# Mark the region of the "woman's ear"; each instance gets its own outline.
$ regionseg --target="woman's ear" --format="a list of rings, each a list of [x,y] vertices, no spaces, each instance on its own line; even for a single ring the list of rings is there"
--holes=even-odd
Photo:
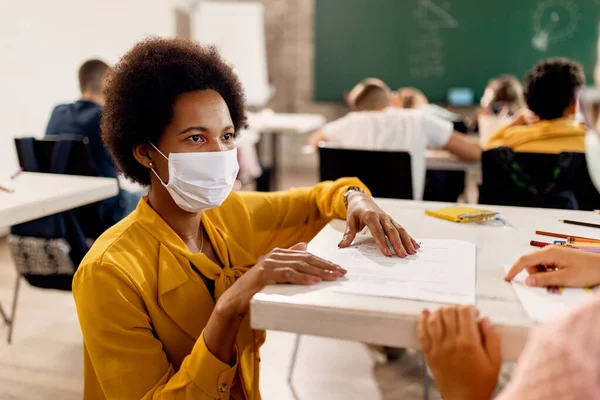
[[[153,168],[153,162],[150,153],[152,149],[149,144],[145,143],[146,144],[139,144],[135,146],[132,151],[134,156],[138,162],[147,168]]]

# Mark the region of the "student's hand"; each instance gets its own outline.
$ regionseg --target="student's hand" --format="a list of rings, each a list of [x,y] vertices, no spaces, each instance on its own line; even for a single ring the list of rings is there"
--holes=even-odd
[[[552,286],[585,287],[600,284],[600,254],[591,253],[576,249],[560,246],[547,246],[547,247],[521,257],[513,266],[505,276],[505,281],[510,281],[521,271],[526,270],[529,274],[525,281],[528,286]]]
[[[281,283],[287,283],[305,285],[310,285],[325,281],[334,281],[346,275],[346,270],[338,265],[307,252],[306,243],[300,243],[288,249],[275,249],[265,256],[260,258],[258,262],[236,281],[218,300],[217,307],[220,313],[224,313],[228,317],[242,318],[249,312],[249,304],[252,297],[266,286],[270,284]]]
[[[539,117],[529,109],[523,108],[516,113],[513,119],[508,126],[516,126],[531,125],[539,122]]]
[[[406,231],[401,225],[396,222],[378,206],[370,196],[360,192],[350,193],[348,200],[348,205],[346,227],[344,235],[338,246],[342,248],[348,247],[353,241],[357,233],[361,231],[367,225],[378,247],[382,253],[387,256],[393,256],[387,244],[386,237],[391,243],[395,253],[401,258],[405,257],[409,254],[416,254],[417,250],[420,246]]]
[[[478,323],[478,311],[472,306],[452,306],[439,309],[432,313],[427,310],[422,312],[419,322],[419,339],[426,362],[430,369],[444,400],[475,400],[490,399],[497,384],[501,363],[500,338],[487,318]]]

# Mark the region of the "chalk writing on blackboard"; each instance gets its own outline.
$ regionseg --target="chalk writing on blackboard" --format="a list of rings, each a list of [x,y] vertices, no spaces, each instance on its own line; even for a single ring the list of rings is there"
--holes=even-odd
[[[542,52],[546,52],[551,44],[561,42],[572,37],[578,29],[578,23],[581,19],[581,14],[578,5],[569,0],[546,0],[538,3],[537,7],[533,12],[533,27],[534,35],[531,41],[533,48]]]
[[[419,0],[416,12],[416,16],[419,22],[420,31],[416,38],[409,40],[409,51],[408,55],[409,67],[409,74],[411,78],[421,79],[430,78],[442,78],[445,74],[444,51],[444,44],[441,33],[441,28],[458,28],[458,21],[450,12],[450,3],[439,4],[432,0]]]

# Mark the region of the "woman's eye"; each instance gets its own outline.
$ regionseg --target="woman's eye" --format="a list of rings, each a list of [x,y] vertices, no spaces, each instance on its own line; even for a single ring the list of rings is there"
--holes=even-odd
[[[234,138],[234,134],[232,133],[226,133],[223,137],[224,139],[228,141],[233,139]]]
[[[189,139],[194,142],[199,142],[201,140],[201,136],[199,135],[193,135],[188,138]]]

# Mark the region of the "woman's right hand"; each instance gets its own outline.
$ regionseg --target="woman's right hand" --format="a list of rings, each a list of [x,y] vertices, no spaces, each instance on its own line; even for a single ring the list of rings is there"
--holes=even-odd
[[[307,252],[306,243],[300,243],[288,249],[281,249],[277,248],[259,259],[258,263],[251,268],[232,285],[219,299],[217,303],[217,309],[231,317],[242,318],[248,313],[250,300],[254,295],[268,285],[278,283],[286,283],[304,285],[310,285],[325,281],[334,281],[344,276],[347,271],[338,265]]]
[[[552,245],[521,257],[513,266],[505,276],[505,281],[510,281],[524,269],[530,274],[526,279],[526,285],[539,287],[550,286],[583,287],[592,286],[600,284],[600,254],[591,253],[576,249],[560,246]]]

